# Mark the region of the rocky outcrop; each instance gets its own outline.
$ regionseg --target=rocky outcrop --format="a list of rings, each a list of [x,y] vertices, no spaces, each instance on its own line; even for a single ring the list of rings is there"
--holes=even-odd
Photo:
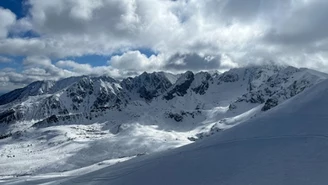
[[[172,86],[172,84],[164,72],[158,72],[150,73],[144,72],[139,76],[132,78],[131,77],[123,80],[121,84],[122,87],[129,93],[133,100],[133,95],[138,94],[140,98],[141,98],[147,101],[151,101],[152,99],[161,95],[166,91]]]
[[[189,89],[191,85],[194,80],[194,74],[190,71],[188,71],[182,75],[178,80],[176,84],[172,87],[171,88],[163,97],[166,100],[170,100],[177,96],[185,96],[183,95],[187,94],[187,90]]]
[[[57,120],[63,122],[76,119],[73,115],[80,115],[79,119],[87,120],[94,119],[102,116],[109,112],[122,112],[133,109],[142,109],[155,103],[154,109],[157,105],[166,110],[173,108],[179,110],[178,113],[167,114],[166,117],[179,122],[183,121],[186,115],[192,118],[194,115],[179,111],[187,109],[192,110],[201,110],[209,106],[217,106],[223,95],[227,103],[231,102],[229,109],[231,111],[238,109],[243,104],[263,104],[262,110],[266,111],[278,105],[285,100],[295,96],[324,78],[328,78],[323,74],[306,69],[299,69],[292,67],[262,66],[253,66],[249,67],[232,69],[222,74],[203,72],[195,73],[188,71],[180,75],[174,75],[162,72],[144,73],[135,77],[130,77],[119,81],[107,76],[95,77],[87,76],[67,78],[55,82],[49,81],[41,81],[35,82],[21,89],[15,90],[4,95],[0,96],[0,103],[5,104],[0,106],[0,123],[10,123],[22,120],[43,120],[42,123],[46,123],[55,124]]]

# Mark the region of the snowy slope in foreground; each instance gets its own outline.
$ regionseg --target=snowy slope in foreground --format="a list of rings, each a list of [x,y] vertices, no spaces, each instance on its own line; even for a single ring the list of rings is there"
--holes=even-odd
[[[134,157],[144,160],[146,155],[171,149],[185,145],[214,134],[225,135],[230,132],[225,130],[251,119],[257,119],[263,114],[268,114],[278,105],[308,89],[327,78],[327,75],[307,69],[298,69],[293,67],[265,66],[252,66],[243,68],[232,69],[222,74],[210,74],[206,72],[195,73],[187,72],[169,80],[166,73],[144,73],[139,76],[119,81],[106,76],[98,77],[81,76],[77,82],[67,79],[71,83],[63,83],[55,82],[59,85],[39,86],[32,85],[22,89],[22,97],[15,98],[17,94],[13,92],[5,96],[13,95],[14,100],[0,106],[0,182],[18,181],[22,179],[37,179],[45,175],[54,177],[63,176],[79,176],[103,168]],[[30,95],[37,92],[37,96]]]
[[[184,147],[151,156],[140,157],[114,166],[108,167],[76,177],[70,176],[46,178],[40,178],[31,179],[30,184],[44,183],[51,184],[80,184],[117,185],[121,184],[166,185],[179,185],[183,184],[192,185],[204,184],[209,185],[213,184],[236,185],[241,184],[264,185],[303,185],[327,184],[328,180],[328,117],[327,113],[328,97],[328,81],[326,80],[268,112],[256,118],[214,136]],[[25,180],[22,184],[28,184]]]

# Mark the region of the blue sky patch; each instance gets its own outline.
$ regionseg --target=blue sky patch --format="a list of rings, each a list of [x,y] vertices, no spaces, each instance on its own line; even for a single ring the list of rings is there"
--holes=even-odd
[[[16,14],[18,20],[19,19],[23,17],[27,14],[28,10],[28,6],[26,2],[26,0],[1,0],[0,3],[0,7],[2,7],[6,9],[10,9],[12,12]]]

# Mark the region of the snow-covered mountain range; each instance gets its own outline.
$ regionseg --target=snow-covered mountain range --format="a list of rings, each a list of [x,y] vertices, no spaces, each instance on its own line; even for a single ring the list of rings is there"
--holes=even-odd
[[[279,105],[275,108],[255,118],[214,136],[174,150],[138,158],[123,163],[82,174],[68,174],[57,179],[46,177],[40,177],[33,179],[29,183],[46,182],[52,185],[68,185],[81,184],[104,185],[108,184],[115,185],[127,184],[132,185],[142,184],[147,185],[179,185],[183,184],[194,185],[204,184],[209,185],[223,184],[228,185],[242,185],[246,184],[259,185],[310,185],[317,185],[326,184],[328,180],[327,174],[328,166],[328,127],[327,123],[328,85],[327,79],[295,97]]]
[[[284,107],[286,100],[293,99],[317,86],[328,78],[327,74],[304,68],[297,68],[289,66],[263,65],[232,69],[223,73],[212,73],[204,72],[194,73],[190,71],[177,75],[163,72],[145,73],[135,77],[130,77],[120,81],[107,76],[93,77],[89,76],[73,77],[56,81],[39,81],[0,96],[0,163],[3,167],[0,171],[0,175],[6,183],[12,180],[12,176],[23,175],[36,175],[55,172],[79,174],[90,169],[97,169],[109,166],[115,163],[143,155],[179,147],[196,141],[201,143],[213,138],[208,136],[214,135],[218,137],[235,129],[236,125],[257,120],[261,117],[276,111],[275,107]]]

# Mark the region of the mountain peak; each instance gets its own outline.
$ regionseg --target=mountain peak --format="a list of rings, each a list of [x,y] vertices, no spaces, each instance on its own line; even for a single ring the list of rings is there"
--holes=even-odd
[[[134,157],[187,144],[215,134],[219,134],[237,125],[275,111],[287,103],[286,101],[309,91],[328,76],[312,70],[287,67],[255,66],[233,69],[221,74],[213,74],[206,72],[195,73],[190,71],[177,75],[163,72],[143,73],[139,76],[131,77],[119,81],[107,76],[84,76],[67,78],[54,82],[35,82],[27,86],[0,97],[11,102],[0,106],[0,124],[0,133],[0,142],[8,144],[8,150],[0,150],[0,163],[11,166],[16,160],[8,154],[16,154],[19,159],[26,158],[26,163],[20,163],[19,171],[12,170],[14,175],[21,174],[21,168],[34,170],[38,172],[46,168],[51,172],[69,170],[101,163],[103,161],[125,157]],[[44,156],[43,153],[52,154],[46,157],[42,164],[30,164],[36,156]],[[61,165],[57,160],[53,160],[52,155],[58,155],[58,160],[69,161],[72,165]],[[83,160],[69,160],[78,156]],[[61,148],[59,153],[52,147]],[[68,153],[73,157],[67,159]],[[31,147],[29,137],[33,143]],[[28,148],[16,146],[21,146],[29,146]],[[9,144],[13,141],[14,145]]]

